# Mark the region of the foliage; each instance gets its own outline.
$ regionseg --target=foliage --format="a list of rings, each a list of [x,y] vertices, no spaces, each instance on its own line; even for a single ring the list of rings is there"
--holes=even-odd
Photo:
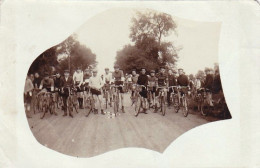
[[[132,18],[132,24],[130,30],[130,37],[134,45],[129,44],[124,46],[123,49],[117,52],[116,61],[115,63],[119,65],[122,70],[128,73],[134,68],[139,69],[144,66],[148,71],[152,69],[157,69],[161,66],[169,64],[174,65],[178,57],[177,53],[178,51],[174,45],[170,42],[166,42],[162,41],[162,37],[168,36],[176,27],[176,25],[171,16],[164,13],[160,13],[153,11],[147,11],[142,13],[141,12],[137,12],[135,17]]]
[[[84,45],[80,43],[75,35],[71,36],[61,43],[49,49],[44,52],[39,56],[36,59],[32,64],[30,68],[28,73],[33,73],[38,72],[42,74],[46,71],[53,73],[52,67],[58,71],[62,73],[66,69],[70,69],[71,73],[72,72],[79,66],[82,68],[87,68],[89,65],[96,64],[96,55],[88,48]]]

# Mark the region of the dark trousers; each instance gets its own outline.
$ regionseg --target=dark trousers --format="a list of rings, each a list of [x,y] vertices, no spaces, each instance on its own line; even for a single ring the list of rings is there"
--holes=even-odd
[[[167,100],[169,106],[171,104],[170,100],[170,96],[173,91],[171,87],[167,93]]]
[[[67,112],[67,102],[68,96],[67,95],[63,95],[62,97],[63,101],[63,108],[65,115]]]

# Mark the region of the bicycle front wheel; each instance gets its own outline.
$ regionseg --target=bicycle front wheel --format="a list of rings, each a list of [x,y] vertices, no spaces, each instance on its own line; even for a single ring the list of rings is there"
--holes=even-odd
[[[164,96],[162,96],[161,99],[161,107],[162,115],[165,116],[166,110],[166,104]]]
[[[183,113],[184,117],[187,117],[189,112],[187,100],[186,96],[183,100],[183,106],[184,104],[183,109]]]

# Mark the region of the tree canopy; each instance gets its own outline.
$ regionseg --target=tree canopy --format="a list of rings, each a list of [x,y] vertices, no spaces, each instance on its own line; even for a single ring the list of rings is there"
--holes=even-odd
[[[53,68],[52,69],[53,66],[56,71],[62,72],[66,69],[70,69],[71,73],[73,71],[79,66],[82,68],[86,68],[90,65],[96,64],[96,55],[88,48],[84,45],[80,43],[77,39],[75,35],[72,35],[64,41],[56,46],[52,47],[44,52],[39,56],[38,56],[32,64],[30,68],[28,73],[33,73],[38,72],[41,74],[45,71],[47,71],[51,73]]]
[[[130,28],[130,34],[129,36],[134,45],[129,44],[124,46],[123,48],[117,52],[116,61],[115,63],[119,65],[122,70],[129,73],[133,69],[140,69],[142,66],[149,70],[159,68],[159,66],[163,66],[169,64],[173,65],[176,63],[178,56],[178,49],[174,46],[172,42],[167,42],[162,40],[162,38],[168,36],[171,32],[175,30],[177,26],[170,15],[153,11],[148,10],[144,12],[137,12],[135,17],[132,18],[132,24]]]

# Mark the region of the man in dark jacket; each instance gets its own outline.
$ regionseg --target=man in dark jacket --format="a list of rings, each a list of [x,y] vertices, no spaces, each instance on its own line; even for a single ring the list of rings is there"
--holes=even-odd
[[[169,70],[168,71],[168,83],[169,87],[172,86],[176,86],[177,85],[176,72],[175,70],[174,73],[171,69]],[[173,90],[171,87],[167,93],[167,97],[168,105],[169,107],[171,103],[170,100],[170,96],[173,91]]]
[[[61,92],[63,100],[63,103],[64,107],[63,105],[64,115],[62,116],[67,116],[67,99],[68,99],[70,92],[71,87],[72,89],[73,84],[73,80],[69,75],[69,70],[65,70],[64,72],[64,76],[61,80]],[[73,118],[73,116],[69,110],[69,116]]]
[[[212,97],[212,89],[214,77],[213,76],[211,73],[211,70],[207,68],[205,69],[206,77],[204,85],[205,90],[206,88],[207,96],[207,100],[208,104],[212,107],[213,106]]]
[[[143,103],[143,113],[148,114],[146,113],[147,107],[147,90],[148,80],[148,76],[146,74],[146,70],[147,69],[143,68],[141,69],[141,73],[138,78],[137,83],[138,85],[142,85],[141,87],[141,91],[139,93],[141,96]],[[139,110],[135,116],[137,117],[139,113]]]

